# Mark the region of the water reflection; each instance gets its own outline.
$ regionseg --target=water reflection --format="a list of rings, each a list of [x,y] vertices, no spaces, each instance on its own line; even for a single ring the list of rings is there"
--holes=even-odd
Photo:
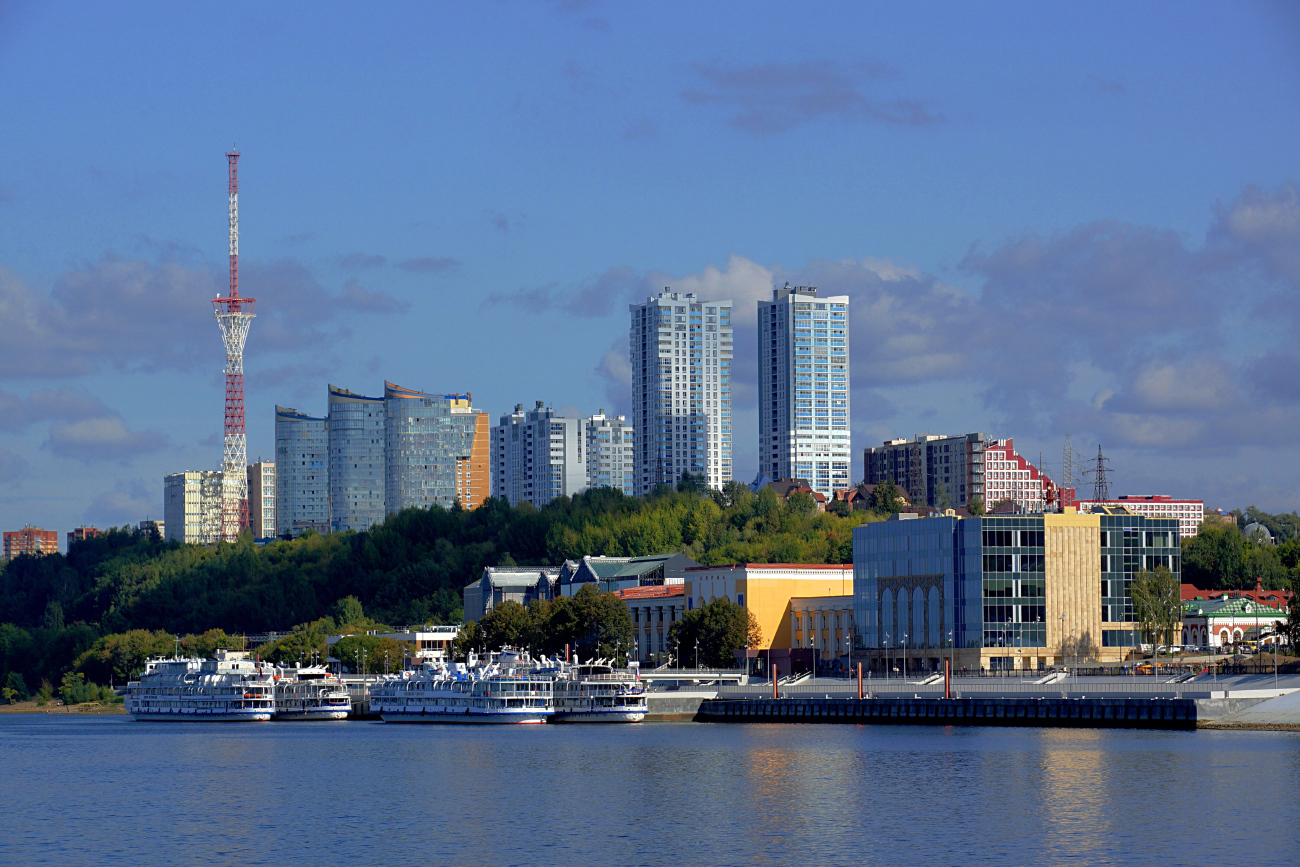
[[[0,822],[6,862],[169,864],[203,859],[207,864],[352,862],[604,865],[663,864],[1006,864],[1294,862],[1296,831],[1285,821],[1260,834],[1256,811],[1286,804],[1300,779],[1300,736],[1265,733],[1199,733],[808,725],[732,725],[548,726],[499,729],[369,724],[151,725],[111,719],[58,720],[30,717],[0,719],[0,757],[10,798]]]

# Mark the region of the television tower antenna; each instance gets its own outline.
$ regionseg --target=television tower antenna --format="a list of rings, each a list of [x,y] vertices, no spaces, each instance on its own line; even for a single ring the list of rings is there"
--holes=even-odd
[[[1099,443],[1097,456],[1095,460],[1095,466],[1083,472],[1083,476],[1093,476],[1094,488],[1093,503],[1109,502],[1109,476],[1113,471],[1107,466],[1109,459],[1103,456],[1100,444]]]
[[[226,354],[221,514],[218,540],[230,542],[236,541],[242,528],[248,524],[247,475],[247,458],[243,377],[243,352],[255,305],[255,299],[240,297],[238,283],[238,257],[239,251],[237,162],[240,155],[232,145],[232,151],[227,153],[229,178],[229,295],[223,298],[219,295],[213,300],[214,314],[220,328]]]

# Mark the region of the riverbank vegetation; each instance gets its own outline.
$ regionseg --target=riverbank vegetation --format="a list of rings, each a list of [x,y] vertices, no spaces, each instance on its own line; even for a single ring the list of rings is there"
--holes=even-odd
[[[306,536],[257,547],[249,537],[211,547],[169,543],[137,530],[117,529],[72,544],[67,554],[15,558],[0,571],[0,683],[20,694],[8,679],[17,674],[27,692],[43,682],[61,685],[68,671],[81,672],[89,684],[119,684],[137,672],[145,657],[174,651],[178,635],[186,652],[208,655],[218,647],[243,647],[243,634],[293,630],[293,634],[261,649],[267,659],[290,664],[324,657],[324,636],[351,630],[359,636],[342,650],[374,662],[396,650],[360,633],[387,624],[458,623],[462,618],[462,589],[489,565],[555,565],[586,555],[629,556],[680,551],[706,565],[734,562],[851,563],[853,527],[864,522],[882,520],[900,507],[886,485],[877,488],[869,510],[851,511],[842,502],[823,514],[809,495],[797,493],[784,502],[769,488],[755,494],[739,483],[711,493],[686,482],[644,498],[627,497],[609,488],[590,491],[540,509],[491,499],[478,509],[406,509],[369,531]],[[1183,580],[1209,589],[1251,586],[1258,575],[1267,587],[1287,586],[1300,571],[1300,517],[1267,514],[1251,508],[1241,516],[1270,528],[1277,545],[1247,540],[1233,526],[1212,527],[1183,546]],[[595,641],[568,635],[582,646],[609,646],[606,638]]]
[[[797,493],[784,502],[768,489],[756,494],[733,482],[722,491],[706,492],[691,483],[638,499],[600,488],[538,508],[490,499],[478,509],[406,509],[369,531],[306,536],[258,547],[248,537],[210,547],[167,542],[136,530],[116,529],[73,544],[67,554],[15,558],[0,575],[0,684],[14,671],[28,683],[61,683],[63,674],[75,669],[97,684],[122,683],[149,654],[173,652],[177,635],[189,644],[210,633],[215,646],[239,646],[240,634],[295,629],[294,635],[265,650],[275,661],[296,662],[324,649],[324,635],[341,628],[370,624],[457,623],[462,619],[462,589],[489,565],[554,565],[586,555],[631,556],[680,551],[707,565],[728,562],[851,563],[853,526],[885,517],[885,512],[819,513],[813,498]],[[370,617],[340,613],[337,605],[350,596]],[[363,647],[369,660],[384,648]]]

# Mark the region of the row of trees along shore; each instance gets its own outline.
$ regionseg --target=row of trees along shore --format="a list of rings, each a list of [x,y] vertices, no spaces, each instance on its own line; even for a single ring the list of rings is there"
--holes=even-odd
[[[250,537],[209,547],[161,541],[154,535],[121,527],[72,544],[66,554],[14,558],[0,570],[0,681],[9,699],[62,691],[65,674],[81,675],[88,685],[119,684],[138,673],[145,657],[174,652],[179,635],[188,654],[208,655],[219,647],[242,648],[245,634],[290,630],[290,636],[256,650],[273,661],[291,663],[325,658],[325,635],[356,632],[332,651],[342,660],[365,659],[377,669],[387,651],[390,666],[401,649],[360,633],[391,625],[455,623],[462,621],[462,589],[488,566],[553,565],[586,555],[633,556],[680,551],[706,565],[740,562],[851,563],[853,527],[900,511],[901,503],[892,485],[877,486],[867,509],[855,511],[836,501],[822,514],[810,496],[796,492],[783,502],[770,488],[756,494],[737,482],[709,492],[696,479],[684,478],[675,490],[663,486],[648,497],[628,497],[611,489],[596,489],[537,508],[490,499],[477,509],[405,509],[368,531],[317,535],[256,546]],[[1281,544],[1267,547],[1214,525],[1183,547],[1184,578],[1205,587],[1252,587],[1257,573],[1270,588],[1296,580],[1299,518],[1248,510],[1242,516],[1268,525]],[[563,610],[553,631],[526,634],[552,653],[564,634],[575,648],[610,648],[619,630],[602,628],[594,643]],[[695,640],[680,637],[686,621],[675,638],[684,658]]]
[[[633,623],[627,606],[614,593],[604,593],[587,584],[571,597],[531,601],[526,607],[510,600],[497,605],[480,621],[468,623],[461,629],[453,648],[456,659],[464,659],[469,651],[488,651],[510,646],[544,656],[558,656],[568,650],[570,658],[583,661],[602,658],[625,664],[634,641]],[[762,632],[752,612],[722,597],[684,614],[682,619],[671,624],[666,639],[678,664],[733,667],[735,650],[762,646]]]

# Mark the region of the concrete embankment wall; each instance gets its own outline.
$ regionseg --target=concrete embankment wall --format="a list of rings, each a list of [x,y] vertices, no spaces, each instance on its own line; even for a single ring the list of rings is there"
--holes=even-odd
[[[1195,700],[1174,698],[924,698],[886,697],[869,699],[801,698],[731,700],[719,699],[703,701],[694,719],[709,722],[807,722],[935,725],[969,725],[1109,728],[1195,729],[1198,711]]]
[[[648,692],[647,697],[647,721],[670,721],[695,719],[703,702],[714,699],[717,695],[716,691],[680,691]]]

